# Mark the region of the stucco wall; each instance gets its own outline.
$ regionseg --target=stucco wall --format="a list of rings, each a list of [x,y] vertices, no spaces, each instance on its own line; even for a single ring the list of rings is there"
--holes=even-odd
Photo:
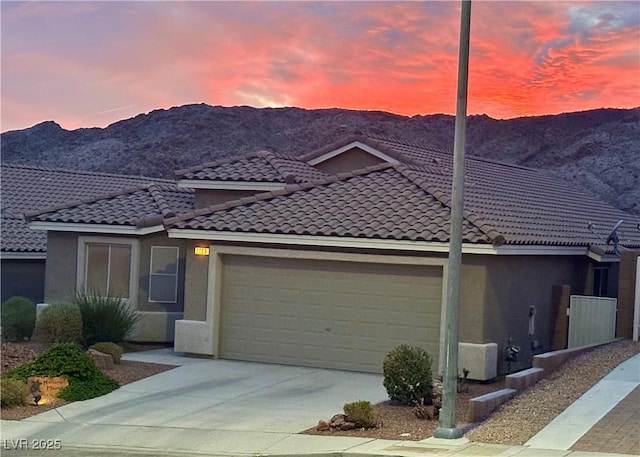
[[[25,297],[31,300],[35,303],[39,303],[44,300],[45,280],[45,259],[7,259],[2,261],[0,266],[1,274],[1,301],[3,302],[14,296],[20,296]]]
[[[484,302],[487,270],[485,266],[477,256],[465,256],[461,270],[461,283],[459,323],[459,340],[466,343],[487,343],[496,341],[486,340],[481,323],[485,320]]]
[[[372,155],[357,148],[353,148],[347,153],[349,154],[344,153],[316,165],[316,168],[331,174],[345,172],[365,168],[369,166],[377,165],[383,162],[382,160]]]
[[[195,208],[202,208],[217,204],[240,199],[254,195],[259,192],[247,190],[236,190],[210,189],[196,189],[195,194]]]
[[[196,256],[193,249],[197,246],[209,246],[208,242],[200,242],[188,240],[186,250],[186,269],[184,303],[184,319],[191,320],[199,320],[204,321],[206,318],[206,305],[208,281],[209,256]]]
[[[78,245],[77,234],[65,232],[56,232],[48,231],[47,248],[46,274],[45,285],[45,302],[50,304],[54,303],[70,301],[74,296],[76,292],[77,250]]]
[[[568,284],[574,294],[584,294],[587,273],[590,267],[590,259],[582,257],[464,255],[461,282],[462,287],[460,308],[459,337],[462,342],[479,344],[498,343],[498,374],[505,373],[507,369],[505,358],[507,339],[511,335],[521,350],[518,363],[512,366],[512,370],[530,367],[533,355],[550,350],[553,336],[555,315],[552,306],[552,293],[554,285]],[[188,241],[186,260],[187,266],[184,319],[205,321],[206,316],[209,257],[193,255],[194,246],[207,246],[208,242]],[[535,306],[535,327],[533,335],[529,335],[529,316],[530,306]],[[533,340],[537,341],[537,348],[532,350]]]
[[[569,284],[573,293],[583,293],[584,281],[588,268],[589,262],[588,258],[548,256],[479,256],[471,261],[484,264],[486,268],[486,278],[484,300],[483,339],[498,343],[498,373],[506,373],[507,365],[505,359],[507,340],[509,335],[520,348],[518,364],[512,364],[512,370],[530,367],[533,355],[550,350],[554,331],[553,322],[555,318],[552,308],[552,287],[557,284]],[[530,306],[535,307],[535,323],[533,336],[529,334]]]

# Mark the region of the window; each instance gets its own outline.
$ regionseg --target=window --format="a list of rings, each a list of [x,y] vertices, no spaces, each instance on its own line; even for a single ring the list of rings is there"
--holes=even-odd
[[[149,286],[149,302],[172,303],[177,302],[178,271],[179,247],[152,246],[151,251]]]
[[[608,267],[594,267],[593,293],[594,296],[604,297],[608,296],[608,284],[609,280],[608,275],[609,270]]]
[[[78,269],[77,288],[91,294],[97,294],[102,296],[117,297],[127,300],[134,300],[137,290],[137,242],[130,239],[102,237],[79,237],[78,254]]]

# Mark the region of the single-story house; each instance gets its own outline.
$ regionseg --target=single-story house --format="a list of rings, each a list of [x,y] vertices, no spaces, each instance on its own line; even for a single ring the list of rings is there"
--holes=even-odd
[[[423,345],[440,367],[443,348],[452,165],[451,154],[424,145],[357,134],[297,158],[265,151],[176,171],[176,185],[154,190],[165,198],[153,200],[150,187],[30,214],[31,228],[47,230],[50,259],[47,265],[47,301],[61,298],[77,289],[100,284],[109,290],[119,281],[130,286],[121,289],[148,319],[141,333],[157,341],[174,341],[175,351],[204,356],[380,372],[384,355],[399,343]],[[488,379],[506,371],[506,345],[510,339],[522,348],[515,368],[530,366],[532,354],[550,349],[556,323],[557,287],[566,286],[575,294],[617,297],[619,257],[604,239],[618,221],[618,249],[640,248],[639,218],[611,207],[537,170],[467,156],[460,322],[461,365],[470,364],[472,379]],[[193,192],[193,208],[184,199]]]
[[[90,196],[137,186],[152,182],[165,183],[170,181],[145,177],[57,169],[8,163],[2,163],[0,167],[1,195],[0,245],[1,303],[14,296],[24,296],[37,303],[44,301],[45,279],[45,263],[47,248],[47,232],[29,229],[23,213],[83,199]]]

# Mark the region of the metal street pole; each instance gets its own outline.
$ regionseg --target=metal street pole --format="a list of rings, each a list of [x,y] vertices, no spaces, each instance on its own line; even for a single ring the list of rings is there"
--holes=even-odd
[[[433,433],[436,438],[455,439],[462,437],[462,430],[456,427],[455,413],[458,375],[458,323],[460,296],[460,276],[462,256],[462,235],[464,192],[464,175],[465,129],[466,121],[470,30],[471,0],[462,0],[457,92],[454,145],[452,197],[451,204],[451,226],[449,250],[446,319],[445,333],[445,351],[442,406],[439,416],[439,425]]]

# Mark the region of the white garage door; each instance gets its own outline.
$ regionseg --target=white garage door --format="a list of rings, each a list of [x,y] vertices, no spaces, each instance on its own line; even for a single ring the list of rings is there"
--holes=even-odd
[[[350,262],[288,259],[228,255],[223,257],[223,283],[221,310],[220,356],[224,358],[372,372],[381,372],[384,357],[393,347],[404,343],[418,345],[427,349],[434,359],[434,368],[437,367],[442,289],[442,268],[427,266],[386,265]]]

